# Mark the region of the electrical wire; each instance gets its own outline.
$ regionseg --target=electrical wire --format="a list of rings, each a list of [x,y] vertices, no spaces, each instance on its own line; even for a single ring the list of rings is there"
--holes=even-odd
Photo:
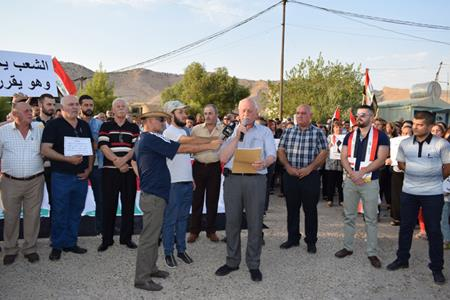
[[[156,62],[162,59],[188,51],[200,46],[211,41],[249,22],[255,19],[273,9],[283,2],[281,0],[275,4],[259,12],[252,16],[229,27],[219,31],[213,34],[196,41],[188,44],[179,48],[142,62],[125,67],[119,69],[112,72],[118,72],[140,67],[147,64]]]
[[[364,19],[377,21],[408,26],[420,27],[434,29],[446,30],[450,30],[450,26],[438,25],[422,23],[415,22],[381,17],[377,17],[373,16],[338,10],[322,7],[299,1],[293,0],[288,0],[288,2],[294,3],[312,8],[317,9],[336,14],[359,18]]]

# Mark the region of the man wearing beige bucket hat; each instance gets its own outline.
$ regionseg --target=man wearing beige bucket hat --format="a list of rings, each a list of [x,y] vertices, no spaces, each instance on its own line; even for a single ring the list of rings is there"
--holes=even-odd
[[[136,145],[135,149],[133,166],[140,179],[141,196],[140,201],[140,207],[143,212],[143,228],[140,237],[137,257],[135,279],[135,287],[141,289],[152,291],[158,291],[162,289],[162,286],[152,280],[151,277],[161,278],[165,278],[169,276],[168,272],[158,270],[156,264],[158,253],[158,240],[161,230],[165,208],[168,201],[171,184],[170,174],[166,163],[166,159],[173,159],[176,153],[194,153],[207,150],[217,150],[222,142],[219,140],[211,141],[210,143],[197,145],[191,144],[183,144],[183,141],[177,142],[167,139],[161,134],[165,127],[165,121],[170,119],[170,115],[156,108],[151,108],[140,116],[144,131]]]

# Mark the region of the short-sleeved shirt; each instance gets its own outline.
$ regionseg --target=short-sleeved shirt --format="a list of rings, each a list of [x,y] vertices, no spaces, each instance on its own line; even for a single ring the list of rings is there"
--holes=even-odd
[[[14,177],[23,178],[38,174],[44,171],[40,148],[43,129],[41,123],[34,122],[30,124],[30,127],[25,138],[22,135],[15,122],[11,122],[0,127],[0,147],[1,169],[2,172]]]
[[[104,167],[103,166],[103,162],[104,158],[102,153],[98,146],[98,141],[100,129],[103,123],[101,120],[95,118],[91,118],[88,123],[90,127],[92,135],[94,140],[97,145],[96,155],[94,163],[94,166],[98,166],[100,168]]]
[[[361,162],[366,160],[366,154],[367,146],[370,134],[370,130],[363,139],[359,128],[353,133],[357,136],[354,137],[355,141],[355,166],[354,170],[359,172]],[[376,150],[375,159],[376,160],[378,156],[378,151],[380,146],[388,146],[389,148],[390,142],[388,137],[383,131],[379,131],[378,138],[378,142],[376,146]],[[371,180],[375,180],[379,178],[379,169],[372,172]],[[348,141],[350,136],[353,132],[349,132],[345,137],[343,142],[343,146],[348,146]],[[371,130],[375,129],[372,126],[370,129]]]
[[[313,162],[320,152],[327,149],[327,140],[325,135],[322,130],[312,125],[310,125],[307,129],[303,130],[298,127],[300,126],[295,126],[286,130],[281,137],[279,148],[283,148],[285,151],[287,159],[290,165],[295,168],[302,168],[306,167]]]
[[[80,119],[77,119],[77,124],[75,128],[62,117],[48,121],[45,127],[42,137],[42,143],[49,143],[53,144],[53,150],[63,155],[64,155],[64,137],[71,137],[90,138],[92,142],[93,140],[89,124]],[[51,160],[51,168],[52,172],[56,172],[74,174],[78,174],[84,172],[88,167],[88,156],[84,156],[82,163],[75,165],[63,161]]]
[[[211,132],[210,132],[205,123],[199,124],[193,127],[191,135],[193,136],[210,138],[211,137],[219,137],[223,129],[223,125],[219,123],[215,126]],[[218,152],[214,150],[209,150],[205,151],[199,152],[194,155],[196,160],[202,163],[209,163],[218,162],[219,160]]]
[[[138,166],[140,181],[140,187],[142,192],[155,195],[164,199],[168,202],[170,190],[171,182],[169,170],[166,163],[166,159],[173,159],[177,152],[180,144],[165,138],[161,134],[146,132],[140,135],[140,137],[136,144],[134,155],[134,160],[136,160]]]
[[[450,164],[450,143],[444,139],[434,136],[430,133],[424,141],[417,142],[415,135],[401,141],[397,155],[397,162],[405,162],[405,173],[402,190],[403,192],[415,195],[437,195],[442,194],[442,185],[443,179],[442,168],[443,164]]]
[[[172,183],[193,181],[192,168],[192,164],[190,154],[186,153],[180,153],[175,155],[174,159],[167,159],[167,165],[169,169]],[[178,142],[182,136],[187,136],[187,132],[183,128],[179,128],[171,125],[163,132],[164,137],[173,141]]]
[[[272,133],[270,129],[264,126],[254,123],[253,127],[252,127],[245,133],[244,138],[242,142],[238,142],[237,149],[243,149],[262,148],[260,160],[265,160],[268,156],[272,156],[276,158],[276,150],[275,141]],[[231,137],[226,140],[222,145],[221,149],[224,149],[231,141],[235,137],[238,129],[237,125]],[[234,154],[230,159],[225,165],[225,168],[232,170],[234,159]],[[264,175],[267,174],[267,168],[256,171],[258,172],[256,173]]]
[[[103,123],[100,129],[98,141],[98,148],[100,148],[104,145],[108,146],[110,149],[116,156],[121,157],[127,155],[130,150],[132,150],[138,137],[140,133],[139,127],[135,124],[131,123],[126,120],[122,126],[119,126],[114,120]],[[117,168],[112,161],[110,161],[105,155],[103,165],[104,168]],[[131,159],[127,162],[130,166]]]

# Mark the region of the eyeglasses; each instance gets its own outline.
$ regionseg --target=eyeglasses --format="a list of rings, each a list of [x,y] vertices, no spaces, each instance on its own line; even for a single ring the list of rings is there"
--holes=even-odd
[[[360,113],[355,115],[357,116],[355,117],[359,117],[364,118],[368,116],[370,116],[370,114],[366,113]]]
[[[120,143],[121,143],[125,142],[123,140],[123,134],[124,133],[120,132],[118,138]]]

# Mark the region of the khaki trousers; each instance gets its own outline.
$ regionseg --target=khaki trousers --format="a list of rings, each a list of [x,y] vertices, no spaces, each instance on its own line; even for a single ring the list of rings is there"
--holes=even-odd
[[[140,198],[140,207],[143,212],[143,227],[140,235],[139,244],[137,252],[137,258],[135,276],[135,283],[144,283],[151,280],[151,274],[157,272],[158,270],[156,263],[158,255],[158,241],[160,236],[166,202],[165,200],[157,196],[151,194],[147,194],[141,191]]]
[[[43,198],[44,176],[42,175],[28,181],[13,180],[2,176],[0,180],[1,194],[4,210],[4,247],[5,255],[13,255],[19,252],[18,242],[21,210],[23,206],[23,222],[24,242],[22,246],[22,252],[24,255],[36,252],[36,243],[40,227],[40,210]]]

